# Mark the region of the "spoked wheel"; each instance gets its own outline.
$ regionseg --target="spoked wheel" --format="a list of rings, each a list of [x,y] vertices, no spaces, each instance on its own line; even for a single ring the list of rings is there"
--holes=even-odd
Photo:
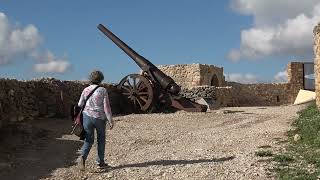
[[[123,95],[126,96],[136,109],[141,109],[139,110],[145,111],[149,109],[152,103],[153,99],[153,90],[151,84],[149,80],[143,76],[138,74],[130,74],[122,79],[119,84],[118,86],[121,90]]]

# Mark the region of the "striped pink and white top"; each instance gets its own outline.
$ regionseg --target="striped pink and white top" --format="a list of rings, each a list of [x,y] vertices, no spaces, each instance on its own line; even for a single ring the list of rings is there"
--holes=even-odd
[[[103,87],[98,87],[92,95],[88,100],[85,107],[83,112],[87,115],[94,118],[103,119],[107,118],[108,122],[112,121],[112,114],[107,90]],[[85,99],[90,93],[97,85],[90,85],[84,89],[82,93],[79,101],[78,104],[79,107],[82,107],[85,101]]]

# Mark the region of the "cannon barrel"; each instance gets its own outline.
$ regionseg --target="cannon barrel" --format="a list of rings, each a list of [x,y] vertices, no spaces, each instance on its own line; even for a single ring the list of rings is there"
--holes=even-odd
[[[162,88],[168,91],[173,94],[178,94],[180,91],[180,87],[176,84],[172,78],[168,76],[160,70],[148,60],[142,56],[137,53],[121,40],[114,34],[104,26],[102,24],[98,24],[98,29],[103,33],[111,40],[120,48],[130,57],[131,57],[142,70],[147,72],[149,76],[153,77],[160,84]]]

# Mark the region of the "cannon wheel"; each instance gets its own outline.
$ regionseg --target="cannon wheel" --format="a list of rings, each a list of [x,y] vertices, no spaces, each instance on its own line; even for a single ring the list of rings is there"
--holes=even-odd
[[[153,89],[151,84],[149,80],[145,77],[141,75],[137,74],[130,74],[122,79],[119,84],[118,86],[121,90],[123,95],[126,96],[136,109],[139,109],[143,111],[147,111],[150,107],[152,103],[153,99]]]

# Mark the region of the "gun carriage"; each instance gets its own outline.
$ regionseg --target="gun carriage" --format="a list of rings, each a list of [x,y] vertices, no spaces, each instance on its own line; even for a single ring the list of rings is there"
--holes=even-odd
[[[193,112],[204,112],[207,110],[207,106],[199,104],[186,98],[182,97],[179,93],[181,89],[170,76],[168,76],[159,69],[148,60],[142,56],[137,53],[121,40],[107,28],[101,24],[99,24],[98,29],[117,45],[121,49],[130,57],[134,60],[137,65],[142,69],[142,74],[132,74],[128,75],[121,80],[117,87],[121,90],[122,94],[130,101],[135,108],[136,111],[149,112],[170,107],[177,109]]]

